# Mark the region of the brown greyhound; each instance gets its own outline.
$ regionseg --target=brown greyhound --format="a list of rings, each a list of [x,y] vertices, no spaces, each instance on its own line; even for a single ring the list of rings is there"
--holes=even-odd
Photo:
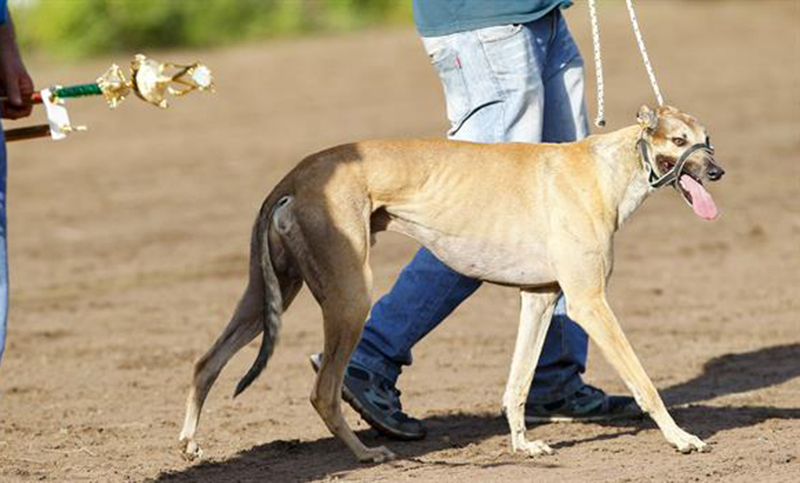
[[[339,146],[307,157],[282,180],[263,203],[252,232],[249,282],[230,322],[213,346],[196,364],[181,439],[184,454],[191,459],[202,454],[194,438],[204,400],[222,368],[234,354],[263,331],[263,340],[255,363],[236,388],[238,395],[264,370],[277,341],[282,315],[305,282],[322,309],[324,322],[324,355],[310,400],[330,431],[347,445],[361,462],[382,462],[395,456],[385,447],[367,448],[347,425],[340,408],[343,374],[370,310],[372,275],[368,261],[374,233],[385,230],[406,234],[431,250],[439,259],[464,275],[521,289],[520,326],[503,405],[511,430],[513,450],[536,455],[553,451],[544,443],[525,438],[524,405],[556,300],[563,290],[569,316],[583,327],[627,385],[641,408],[653,417],[667,440],[681,452],[706,449],[706,443],[677,427],[621,329],[606,300],[606,284],[613,267],[612,236],[652,191],[672,184],[700,217],[710,220],[717,216],[717,208],[702,182],[718,180],[724,173],[714,160],[706,129],[694,118],[670,106],[652,110],[643,105],[636,126],[566,144],[479,144],[442,140],[408,140],[372,141]]]

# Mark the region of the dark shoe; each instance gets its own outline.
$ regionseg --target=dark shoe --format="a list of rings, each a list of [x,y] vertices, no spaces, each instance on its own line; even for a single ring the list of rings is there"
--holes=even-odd
[[[368,423],[379,432],[391,438],[402,440],[419,440],[426,436],[427,430],[421,421],[410,417],[402,411],[402,406],[399,398],[401,394],[391,381],[355,363],[351,362],[346,369],[342,392],[343,399]],[[319,372],[322,354],[315,354],[310,357],[311,365],[315,372]]]
[[[590,422],[639,417],[644,414],[632,397],[618,396],[607,396],[604,391],[587,384],[570,396],[552,403],[543,404],[527,403],[525,407],[525,422],[530,423],[555,422]]]

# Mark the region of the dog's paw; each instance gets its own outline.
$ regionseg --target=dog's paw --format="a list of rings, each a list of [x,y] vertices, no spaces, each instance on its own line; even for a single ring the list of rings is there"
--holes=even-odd
[[[195,441],[190,439],[180,440],[180,446],[181,454],[184,459],[188,461],[193,461],[202,459],[203,455],[203,451],[200,447]]]
[[[700,452],[706,452],[710,451],[710,447],[704,442],[697,437],[681,430],[678,434],[669,439],[673,446],[680,452],[684,454],[688,454],[695,451]]]
[[[397,457],[393,452],[384,446],[379,446],[381,447],[367,448],[364,454],[358,455],[358,460],[362,463],[382,463],[393,460]]]
[[[514,451],[518,451],[526,453],[530,456],[550,455],[554,454],[554,450],[541,440],[537,440],[533,441],[521,441]]]

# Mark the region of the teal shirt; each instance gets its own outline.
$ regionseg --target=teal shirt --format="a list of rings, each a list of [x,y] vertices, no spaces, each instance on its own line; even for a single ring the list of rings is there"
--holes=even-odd
[[[420,35],[424,37],[435,37],[463,31],[506,24],[525,23],[538,20],[556,8],[566,8],[572,5],[572,0],[413,0],[413,14]]]
[[[0,0],[0,25],[5,24],[6,20],[7,4],[7,0]]]

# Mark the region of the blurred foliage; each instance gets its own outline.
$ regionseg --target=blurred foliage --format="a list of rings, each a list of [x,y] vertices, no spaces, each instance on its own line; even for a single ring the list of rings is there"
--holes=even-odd
[[[412,19],[411,0],[19,0],[11,2],[18,40],[25,48],[41,50],[57,55],[80,57],[112,51],[131,51],[154,47],[211,46],[248,40],[324,31],[347,31],[363,27],[383,24],[408,22]]]

